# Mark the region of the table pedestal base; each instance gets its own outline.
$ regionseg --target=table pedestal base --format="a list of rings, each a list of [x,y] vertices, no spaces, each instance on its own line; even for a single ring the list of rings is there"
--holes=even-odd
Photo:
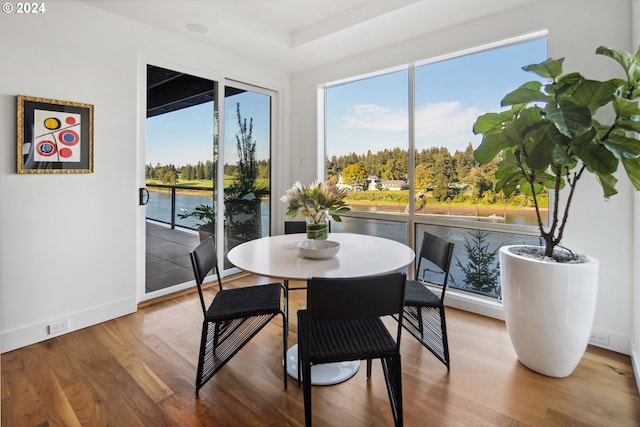
[[[311,368],[311,385],[331,385],[340,383],[350,378],[357,373],[361,362],[359,361],[352,361],[314,365]],[[296,380],[298,379],[298,348],[297,344],[287,350],[287,373]]]

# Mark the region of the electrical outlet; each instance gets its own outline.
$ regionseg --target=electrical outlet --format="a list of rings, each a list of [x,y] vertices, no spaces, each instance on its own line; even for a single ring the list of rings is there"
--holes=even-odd
[[[66,330],[69,328],[69,322],[68,318],[63,320],[57,321],[49,324],[49,333],[50,335],[57,334]]]
[[[602,345],[609,346],[609,336],[604,334],[592,332],[589,341],[592,343]]]

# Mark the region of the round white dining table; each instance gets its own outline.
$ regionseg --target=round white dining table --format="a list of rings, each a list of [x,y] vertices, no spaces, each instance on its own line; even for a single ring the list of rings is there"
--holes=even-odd
[[[335,278],[345,278],[378,275],[400,270],[412,263],[415,257],[414,251],[406,245],[396,241],[375,236],[349,233],[330,233],[328,240],[340,243],[340,249],[336,255],[327,259],[309,259],[298,255],[298,244],[306,240],[306,233],[264,237],[243,243],[231,249],[227,255],[228,260],[239,269],[258,275],[284,280],[285,290],[285,313],[288,319],[288,280],[306,280],[312,277]],[[312,366],[311,381],[315,385],[330,385],[344,381],[354,375],[359,368],[360,361],[345,362],[316,365]],[[287,373],[294,378],[298,379],[297,345],[293,345],[287,352]]]

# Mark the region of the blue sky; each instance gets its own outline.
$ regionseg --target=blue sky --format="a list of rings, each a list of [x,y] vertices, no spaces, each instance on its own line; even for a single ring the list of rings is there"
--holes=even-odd
[[[478,116],[486,112],[500,110],[500,99],[526,81],[537,79],[536,75],[522,71],[523,66],[547,59],[547,39],[540,39],[426,65],[416,68],[416,146],[419,150],[423,148],[445,146],[452,152],[465,149],[470,141],[475,148],[480,142],[480,137],[472,134],[472,126]],[[404,70],[329,88],[327,92],[327,155],[361,154],[399,147],[404,149],[408,148],[408,72]],[[211,159],[213,135],[213,104],[209,103],[147,119],[146,164],[163,164],[172,163],[177,166]],[[269,157],[269,96],[253,92],[245,92],[225,99],[226,161],[234,164],[237,159],[235,137],[238,130],[235,110],[236,102],[240,102],[242,117],[254,120],[254,138],[257,142],[259,160]]]
[[[486,112],[500,110],[500,99],[526,81],[537,79],[536,75],[522,71],[522,66],[543,61],[547,58],[547,42],[542,39],[430,64],[416,68],[416,115],[416,145],[417,149],[445,146],[452,152],[465,149],[470,142],[477,147],[481,138],[472,134],[472,126],[478,116]],[[408,145],[408,71],[405,70],[329,88],[327,95],[327,155],[363,154],[370,150],[374,153],[387,148],[401,147],[406,149]]]
[[[146,128],[146,164],[173,164],[178,167],[188,164],[196,165],[198,161],[205,161],[213,157],[213,101],[147,119]],[[269,113],[270,105],[268,96],[253,92],[246,92],[225,98],[226,154],[227,163],[237,163],[237,154],[235,137],[239,130],[237,123],[236,103],[239,102],[242,117],[247,119],[247,126],[253,116],[253,138],[256,142],[257,148],[257,158],[262,159],[267,158],[269,154]]]
[[[173,164],[179,167],[189,163],[194,165],[199,161],[204,161],[212,158],[213,152],[212,148],[213,140],[213,103],[209,102],[192,107],[148,118],[146,124],[146,164]]]

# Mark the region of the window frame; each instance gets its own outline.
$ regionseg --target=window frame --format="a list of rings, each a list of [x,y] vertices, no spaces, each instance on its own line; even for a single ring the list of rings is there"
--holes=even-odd
[[[447,60],[540,39],[548,39],[548,30],[543,30],[526,34],[421,60],[352,77],[328,82],[318,87],[318,132],[317,136],[318,162],[318,179],[326,179],[328,158],[327,151],[327,90],[337,86],[351,83],[403,70],[408,70],[408,147],[408,175],[413,178],[415,171],[415,97],[415,71],[418,67]],[[415,192],[414,179],[410,179],[409,188],[409,209],[407,213],[396,213],[361,211],[352,210],[343,216],[371,220],[404,221],[407,225],[407,233],[406,240],[409,246],[416,249],[418,238],[416,231],[420,226],[429,225],[492,232],[520,234],[527,236],[538,236],[538,229],[536,225],[514,224],[505,224],[464,219],[457,219],[414,213],[414,198]],[[504,320],[501,300],[472,294],[466,291],[452,289],[447,292],[449,301],[453,306]],[[409,277],[413,276],[413,265],[409,267]],[[553,199],[550,193],[550,204]]]

